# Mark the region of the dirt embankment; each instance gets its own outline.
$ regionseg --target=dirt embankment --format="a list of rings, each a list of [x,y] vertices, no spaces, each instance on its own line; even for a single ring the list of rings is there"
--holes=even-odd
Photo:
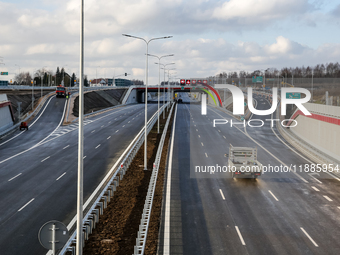
[[[8,99],[11,103],[12,109],[14,114],[15,122],[16,124],[18,121],[18,114],[19,116],[18,107],[18,103],[21,102],[20,111],[21,116],[25,115],[27,113],[32,110],[32,93],[27,91],[18,91],[13,90],[9,91],[0,91],[1,94],[7,94]],[[34,107],[35,107],[39,104],[41,95],[41,93],[39,89],[34,95],[35,100]],[[45,95],[51,92],[52,91],[43,91],[43,95]]]
[[[100,221],[96,226],[85,245],[84,251],[84,255],[120,255],[133,254],[134,245],[136,244],[136,239],[151,174],[151,171],[158,147],[158,144],[166,121],[161,118],[160,127],[160,134],[157,134],[157,124],[148,135],[148,171],[143,171],[144,157],[144,146],[143,144],[131,164],[126,174],[117,189],[112,200],[104,211],[104,215],[100,216]],[[147,238],[145,255],[156,255],[158,243],[158,235],[160,223],[164,179],[167,156],[167,151],[171,129],[171,124],[170,122],[162,154],[152,209],[148,234]]]
[[[93,112],[110,107],[120,104],[123,96],[126,89],[111,89],[109,90],[93,91],[84,94],[84,114],[90,113]],[[79,97],[77,96],[74,101],[73,110],[73,115],[77,117],[79,117]]]

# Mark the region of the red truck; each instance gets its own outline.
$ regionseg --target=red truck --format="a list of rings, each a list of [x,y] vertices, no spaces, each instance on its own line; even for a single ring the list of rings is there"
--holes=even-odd
[[[64,86],[60,85],[58,87],[57,85],[56,92],[56,97],[66,97],[67,93],[66,88]]]

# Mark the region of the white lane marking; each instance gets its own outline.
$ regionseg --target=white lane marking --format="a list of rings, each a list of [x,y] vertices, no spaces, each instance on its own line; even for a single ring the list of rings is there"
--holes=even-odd
[[[338,206],[338,209],[340,209],[340,206]]]
[[[320,190],[313,186],[311,186],[314,190],[319,192]]]
[[[333,200],[328,197],[329,196],[324,195],[323,197],[329,201],[332,202]]]
[[[219,189],[221,195],[223,200],[225,200],[224,194],[223,193],[221,189]]]
[[[107,139],[107,140],[111,138],[111,137],[110,135]]]
[[[69,147],[71,145],[68,145],[64,147],[63,150]]]
[[[84,156],[83,159],[84,159],[88,156]]]
[[[117,130],[116,133],[120,131],[118,130]]]
[[[276,201],[279,201],[273,193],[269,190],[268,190],[271,195],[273,196]]]
[[[204,145],[201,141],[201,145],[204,146]]]
[[[40,145],[47,139],[54,134],[61,125],[64,119],[65,113],[66,111],[67,101],[65,101],[63,112],[61,119],[59,123],[55,129],[54,129],[52,133],[51,133],[46,137],[34,146],[32,147],[38,147],[36,146]]]
[[[113,119],[116,120],[117,120],[117,118]]]
[[[105,126],[103,125],[100,127],[103,128]]]
[[[9,182],[21,175],[23,173],[19,173],[19,174],[15,176],[8,180],[8,182]]]
[[[200,135],[197,136],[200,138]]]
[[[100,143],[96,148],[95,146],[95,149],[99,148],[101,145]]]
[[[121,126],[124,128],[125,126],[126,125]]]
[[[340,181],[340,178],[339,178],[328,172],[325,172],[337,180]]]
[[[322,184],[322,182],[316,178],[311,174],[309,172],[309,176],[313,178],[315,180],[321,184]]]
[[[224,137],[223,135],[224,139],[226,139],[225,135]]]
[[[112,121],[109,121],[108,124],[111,124]]]
[[[318,246],[316,243],[309,235],[301,226],[300,228],[304,233],[317,248]]]
[[[57,181],[63,177],[66,173],[67,172],[64,173],[55,180]]]
[[[90,133],[94,133],[96,131],[94,130]]]
[[[219,129],[218,132],[221,132]]]
[[[205,153],[205,156],[208,157],[207,153]]]
[[[235,226],[235,228],[241,241],[242,245],[246,245],[240,231],[238,227],[239,226]]]
[[[198,132],[198,129],[195,130]]]
[[[32,199],[22,207],[17,211],[19,212],[21,211],[34,200],[34,198]]]
[[[165,255],[169,255],[170,253],[170,212],[171,184],[171,178],[172,166],[173,154],[174,142],[176,123],[177,110],[177,106],[176,104],[176,109],[174,117],[174,119],[171,142],[170,152],[169,157],[168,172],[167,176],[166,193],[165,217],[164,230],[164,239],[163,246],[164,244],[163,253]]]
[[[41,162],[43,162],[51,157],[49,155],[48,157],[42,160]]]
[[[129,124],[131,121],[128,121]]]

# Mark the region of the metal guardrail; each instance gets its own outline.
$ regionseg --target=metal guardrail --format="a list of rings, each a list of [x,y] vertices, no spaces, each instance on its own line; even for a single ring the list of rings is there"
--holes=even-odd
[[[158,149],[156,155],[155,161],[153,165],[153,171],[150,180],[146,198],[142,215],[136,240],[136,244],[134,247],[134,255],[144,254],[148,229],[150,220],[153,201],[156,185],[158,173],[161,156],[167,131],[170,121],[173,109],[175,104],[173,104],[170,111],[167,121],[164,127],[161,139],[159,143]]]
[[[113,167],[108,174],[98,186],[94,192],[93,199],[90,198],[84,205],[84,211],[86,214],[83,220],[83,234],[82,238],[88,241],[89,235],[93,232],[91,231],[95,228],[95,224],[99,222],[99,217],[103,214],[103,210],[107,207],[107,204],[113,196],[116,189],[119,185],[119,183],[123,178],[127,170],[142,144],[144,143],[144,133],[145,131],[143,126],[143,128],[131,143],[128,147],[128,152],[124,155],[121,156],[118,162],[123,158],[123,159],[118,167]],[[69,251],[74,255],[76,247],[76,231],[74,231],[68,241],[59,254],[62,255]],[[148,124],[146,132],[149,133],[157,120],[157,111],[151,118],[148,122]],[[166,108],[167,103],[160,108],[160,113]]]

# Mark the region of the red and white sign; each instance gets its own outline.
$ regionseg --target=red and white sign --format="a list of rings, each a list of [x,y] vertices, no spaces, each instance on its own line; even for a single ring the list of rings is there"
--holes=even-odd
[[[192,80],[192,84],[196,84],[196,80]]]
[[[203,80],[203,84],[207,84],[207,80]]]
[[[192,82],[190,80],[186,80],[186,84],[190,84]]]
[[[180,83],[184,85],[185,84],[185,80],[183,78],[182,80],[181,78]]]

